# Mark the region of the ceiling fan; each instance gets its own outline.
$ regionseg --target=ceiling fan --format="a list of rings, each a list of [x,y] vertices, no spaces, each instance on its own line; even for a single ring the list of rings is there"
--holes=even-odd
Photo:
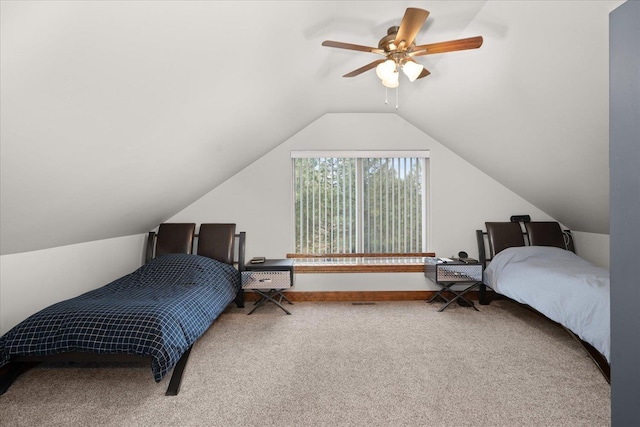
[[[386,35],[378,42],[378,48],[328,40],[323,42],[322,46],[375,53],[385,57],[372,62],[344,75],[343,77],[354,77],[376,67],[376,73],[385,87],[394,88],[399,86],[399,71],[402,70],[411,82],[429,75],[429,71],[413,59],[418,56],[479,48],[483,42],[482,36],[421,45],[416,45],[414,39],[429,15],[427,10],[416,8],[407,8],[399,27],[395,26],[389,28]]]

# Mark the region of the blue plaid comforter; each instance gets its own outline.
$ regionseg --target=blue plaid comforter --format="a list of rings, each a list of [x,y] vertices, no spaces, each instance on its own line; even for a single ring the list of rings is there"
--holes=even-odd
[[[154,379],[159,382],[168,371],[172,369],[182,355],[205,331],[235,297],[240,286],[239,273],[234,267],[202,256],[182,254],[170,254],[156,258],[132,273],[116,280],[109,284],[71,299],[54,304],[31,316],[0,337],[0,366],[6,365],[11,356],[28,355],[44,355],[74,351],[111,354],[122,353],[151,357]]]

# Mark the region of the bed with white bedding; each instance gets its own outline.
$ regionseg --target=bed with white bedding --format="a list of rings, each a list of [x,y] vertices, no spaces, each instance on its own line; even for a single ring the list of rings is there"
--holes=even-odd
[[[580,338],[594,346],[610,362],[610,322],[609,271],[595,266],[572,252],[554,247],[532,246],[507,248],[494,257],[484,272],[484,283],[497,292],[523,304],[527,304],[547,317],[569,329]]]
[[[558,222],[534,222],[526,221],[523,229],[519,222],[485,222],[487,231],[477,230],[479,257],[484,266],[483,281],[480,292],[481,305],[491,302],[485,296],[484,287],[488,286],[494,291],[494,295],[503,296],[529,307],[562,326],[581,343],[608,381],[610,377],[610,278],[608,270],[600,268],[574,254],[570,232],[562,230]]]

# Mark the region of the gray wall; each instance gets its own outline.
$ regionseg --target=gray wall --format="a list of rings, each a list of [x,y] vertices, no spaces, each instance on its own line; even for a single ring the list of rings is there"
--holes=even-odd
[[[611,304],[611,358],[612,426],[640,426],[640,413],[638,406],[640,395],[640,297],[640,285],[637,254],[640,237],[640,53],[640,1],[628,1],[610,14],[610,184]]]

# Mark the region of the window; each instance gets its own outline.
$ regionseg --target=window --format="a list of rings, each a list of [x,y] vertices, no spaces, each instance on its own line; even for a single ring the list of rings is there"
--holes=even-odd
[[[299,254],[354,254],[417,253],[426,251],[426,183],[428,151],[394,152],[292,152],[295,231],[295,252]]]

